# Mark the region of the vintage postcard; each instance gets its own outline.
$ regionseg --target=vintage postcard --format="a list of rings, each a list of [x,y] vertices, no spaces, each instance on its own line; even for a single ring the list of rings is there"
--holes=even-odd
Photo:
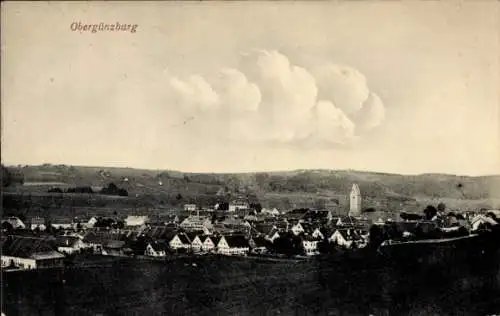
[[[500,315],[500,1],[449,1],[126,1],[120,2],[4,1],[1,8],[1,154],[2,167],[1,294],[2,315]]]

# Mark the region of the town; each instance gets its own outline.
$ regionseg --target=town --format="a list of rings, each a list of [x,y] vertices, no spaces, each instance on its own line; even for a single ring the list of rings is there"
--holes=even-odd
[[[63,267],[74,263],[81,256],[105,256],[134,258],[138,260],[165,260],[179,257],[211,255],[269,259],[292,258],[305,260],[324,254],[354,251],[368,247],[375,248],[388,243],[452,238],[476,235],[490,230],[498,224],[500,210],[485,209],[460,213],[446,210],[444,203],[429,205],[420,213],[400,213],[399,218],[374,218],[369,210],[363,209],[363,196],[358,185],[353,182],[351,191],[346,193],[350,208],[344,214],[337,208],[326,209],[298,208],[290,210],[265,209],[243,197],[234,198],[230,202],[211,205],[184,204],[182,208],[162,211],[120,216],[120,209],[107,216],[89,215],[47,220],[43,216],[21,219],[15,216],[2,217],[2,271],[13,271]]]

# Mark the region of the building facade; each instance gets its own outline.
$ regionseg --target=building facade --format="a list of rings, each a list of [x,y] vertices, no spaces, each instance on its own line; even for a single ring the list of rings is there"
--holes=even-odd
[[[358,185],[357,184],[353,184],[350,194],[350,201],[349,216],[351,216],[355,217],[360,216],[361,212],[362,204],[362,198],[360,190]]]

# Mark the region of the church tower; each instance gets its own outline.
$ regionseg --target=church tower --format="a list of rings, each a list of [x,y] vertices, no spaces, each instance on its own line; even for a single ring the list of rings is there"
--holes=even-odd
[[[353,184],[352,189],[350,193],[350,205],[349,216],[357,217],[360,216],[361,212],[361,205],[362,199],[359,187],[357,184]]]

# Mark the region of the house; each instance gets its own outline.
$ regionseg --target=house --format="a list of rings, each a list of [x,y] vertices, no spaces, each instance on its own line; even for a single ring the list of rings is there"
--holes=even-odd
[[[357,218],[347,215],[349,216],[345,216],[337,218],[334,225],[336,226],[353,227],[366,228],[368,229],[371,225],[372,224],[370,220],[362,218]]]
[[[188,236],[184,233],[178,233],[170,240],[169,245],[171,249],[178,250],[180,249],[189,250],[191,249],[191,242]]]
[[[145,256],[158,257],[165,257],[166,255],[167,246],[163,243],[157,242],[152,241],[147,244],[144,254]]]
[[[242,231],[247,232],[251,229],[251,225],[248,221],[236,218],[230,217],[229,217],[223,220],[222,223],[225,227],[238,231]]]
[[[111,231],[106,230],[100,231],[102,230],[89,230],[83,237],[83,241],[87,248],[92,248],[95,253],[102,253],[104,247],[108,242],[113,241],[118,241],[126,238],[126,235],[122,232],[119,233]]]
[[[42,231],[46,230],[46,228],[45,219],[41,217],[36,216],[31,219],[30,229],[33,230],[38,230]]]
[[[244,236],[238,235],[230,235],[226,236],[222,236],[220,240],[217,245],[217,253],[225,255],[245,255],[249,252],[250,246],[248,240]]]
[[[197,207],[196,204],[185,204],[184,207],[184,211],[189,212],[196,211]]]
[[[215,252],[217,247],[218,242],[220,241],[220,237],[218,236],[207,236],[204,241],[202,247],[202,251],[205,252]]]
[[[328,239],[329,242],[345,248],[352,248],[356,247],[357,242],[361,242],[362,240],[361,236],[360,236],[352,229],[337,229]]]
[[[10,236],[2,243],[1,268],[14,267],[20,269],[34,269],[60,267],[64,267],[64,260],[65,256],[54,249],[47,240],[39,238],[15,236]]]
[[[476,215],[471,221],[471,231],[476,231],[481,229],[482,227],[487,226],[494,226],[499,224],[492,218],[488,216],[482,215]]]
[[[149,221],[149,217],[147,216],[142,216],[130,215],[125,218],[125,226],[133,227],[140,226],[145,226]]]
[[[205,239],[209,236],[201,234],[197,234],[193,239],[192,237],[191,247],[194,253],[195,252],[201,252],[202,250]]]
[[[325,237],[323,233],[320,228],[316,228],[316,230],[315,228],[311,235],[312,237],[321,239],[321,240],[325,239]]]
[[[97,218],[94,216],[93,216],[87,220],[88,221],[84,222],[84,225],[82,225],[86,228],[90,228],[94,227],[97,222]]]
[[[7,223],[11,225],[13,229],[26,229],[26,226],[18,217],[10,216],[3,219],[2,220],[2,224],[5,223]]]
[[[318,247],[319,239],[309,235],[307,235],[302,238],[302,246],[306,255],[310,256],[319,254]]]
[[[74,236],[57,236],[55,241],[56,245],[58,251],[65,254],[70,254],[79,253],[82,249],[87,248],[87,246],[83,241],[81,238]]]
[[[248,215],[244,217],[244,220],[250,223],[259,222],[263,221],[263,219],[258,217],[255,215]]]
[[[349,216],[356,217],[360,216],[361,212],[362,202],[362,198],[360,190],[358,185],[357,184],[353,184],[350,194],[350,203]]]
[[[255,225],[254,229],[253,227],[254,235],[258,237],[263,237],[267,240],[271,241],[272,242],[276,239],[280,237],[280,231],[285,231],[285,229],[280,230],[278,227],[279,224],[275,222],[269,222],[267,223],[263,223],[256,225]]]
[[[158,240],[163,239],[170,240],[174,237],[178,230],[174,227],[168,226],[149,226],[148,228],[143,231],[142,230],[141,236],[142,235],[154,240]]]
[[[209,234],[213,230],[213,226],[211,221],[210,218],[203,216],[193,215],[186,218],[180,223],[179,227],[185,230],[190,231],[203,231],[207,234]]]
[[[333,215],[332,211],[326,210],[310,210],[304,214],[303,219],[306,223],[307,222],[315,224],[321,224],[321,225],[325,224],[329,222],[333,219]]]
[[[57,218],[53,218],[51,222],[51,227],[55,229],[61,230],[68,229],[73,229],[76,225],[71,218],[65,217],[59,217]]]
[[[74,227],[76,228],[80,228],[85,229],[92,228],[97,224],[98,220],[96,216],[86,217],[81,217],[79,216],[74,218],[73,223],[75,223]]]
[[[233,212],[242,211],[248,211],[250,208],[249,202],[244,199],[235,199],[229,203],[228,210],[228,212],[233,213]]]
[[[483,211],[485,212],[483,213],[487,215],[486,216],[493,218],[496,221],[500,220],[500,210],[492,209],[490,210]]]
[[[125,241],[119,240],[109,240],[103,245],[102,254],[102,255],[113,256],[121,256],[125,255]]]
[[[252,231],[252,235],[259,236],[269,236],[269,235],[273,229],[277,229],[277,227],[272,223],[258,223],[260,224],[255,224],[252,228],[251,233]]]
[[[264,208],[261,210],[261,214],[266,214],[272,216],[279,216],[280,214],[280,213],[276,208],[272,209],[268,209]]]
[[[309,211],[309,209],[305,208],[301,208],[299,209],[295,209],[291,211],[284,214],[284,217],[289,223],[300,222],[304,221],[304,219],[306,215]]]

